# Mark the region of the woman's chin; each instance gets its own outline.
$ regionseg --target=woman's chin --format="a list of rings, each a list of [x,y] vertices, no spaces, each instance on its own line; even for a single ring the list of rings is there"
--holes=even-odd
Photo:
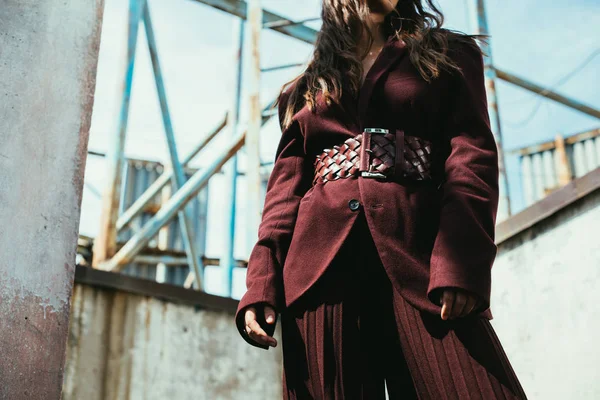
[[[393,12],[398,1],[390,0],[369,0],[368,2],[369,8],[372,13],[381,14],[385,16]]]

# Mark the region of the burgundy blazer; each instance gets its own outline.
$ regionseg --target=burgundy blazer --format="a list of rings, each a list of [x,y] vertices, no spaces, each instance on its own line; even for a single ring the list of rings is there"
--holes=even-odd
[[[417,309],[439,315],[441,309],[438,303],[440,288],[451,287],[466,289],[478,295],[485,305],[474,313],[490,320],[491,269],[497,250],[494,240],[496,215],[498,203],[498,152],[490,126],[485,89],[483,59],[475,40],[469,45],[455,39],[449,41],[448,55],[463,71],[445,71],[428,85],[410,62],[405,42],[389,38],[369,72],[357,98],[342,96],[341,104],[328,107],[317,97],[317,112],[302,108],[294,117],[293,122],[282,134],[269,180],[257,241],[249,257],[246,282],[247,291],[241,299],[235,318],[237,329],[246,341],[256,347],[268,349],[247,336],[245,329],[244,314],[246,306],[271,304],[278,313],[298,299],[322,275],[345,240],[358,214],[351,200],[358,200],[386,271],[395,288]],[[432,148],[432,180],[395,179],[387,181],[361,177],[312,184],[315,157],[323,151],[361,133],[364,128],[403,129],[405,134],[429,141]],[[279,108],[280,124],[287,93],[283,92]]]

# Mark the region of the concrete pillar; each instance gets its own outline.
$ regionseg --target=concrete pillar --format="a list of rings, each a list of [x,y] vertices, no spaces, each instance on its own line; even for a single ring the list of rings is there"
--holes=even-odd
[[[60,399],[76,253],[82,191],[93,99],[104,0],[50,0],[42,1],[0,0],[0,281],[0,399]]]

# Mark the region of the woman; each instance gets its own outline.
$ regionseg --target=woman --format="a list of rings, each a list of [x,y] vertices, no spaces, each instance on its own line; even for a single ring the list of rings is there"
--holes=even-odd
[[[487,112],[482,55],[472,36],[440,28],[444,18],[430,0],[426,1],[433,14],[425,11],[421,0],[323,0],[321,26],[311,63],[280,95],[278,105],[282,135],[269,181],[257,242],[250,255],[246,281],[248,289],[240,301],[236,317],[237,328],[248,344],[265,349],[278,344],[272,336],[280,313],[284,363],[283,386],[285,399],[385,399],[384,380],[390,399],[525,399],[525,394],[490,323],[491,266],[496,255],[494,231],[498,199],[498,155]]]

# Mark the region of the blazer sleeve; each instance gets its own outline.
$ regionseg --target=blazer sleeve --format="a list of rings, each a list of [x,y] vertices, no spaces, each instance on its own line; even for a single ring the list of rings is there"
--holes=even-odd
[[[261,220],[258,229],[258,239],[249,256],[246,279],[247,290],[240,301],[236,312],[235,321],[237,328],[244,340],[253,346],[265,349],[270,348],[253,340],[246,332],[244,317],[246,306],[257,306],[258,321],[269,335],[273,334],[276,323],[267,326],[262,317],[263,307],[267,303],[275,309],[276,315],[282,311],[285,305],[282,276],[282,271],[296,221],[300,200],[312,185],[312,177],[310,173],[312,165],[307,159],[304,148],[304,141],[299,124],[295,121],[283,131],[276,152],[272,171],[268,180]],[[287,97],[285,91],[278,107],[279,120],[281,125]]]
[[[491,270],[497,251],[495,241],[495,225],[499,196],[499,170],[497,146],[490,126],[485,87],[483,57],[475,41],[471,39],[472,45],[463,44],[450,48],[449,55],[461,67],[463,74],[457,73],[453,77],[449,94],[451,109],[445,131],[450,150],[444,164],[446,179],[443,188],[440,224],[430,260],[430,280],[427,292],[429,300],[439,305],[440,288],[451,287],[465,289],[479,296],[484,305],[475,311],[486,311],[490,305],[491,283]]]

